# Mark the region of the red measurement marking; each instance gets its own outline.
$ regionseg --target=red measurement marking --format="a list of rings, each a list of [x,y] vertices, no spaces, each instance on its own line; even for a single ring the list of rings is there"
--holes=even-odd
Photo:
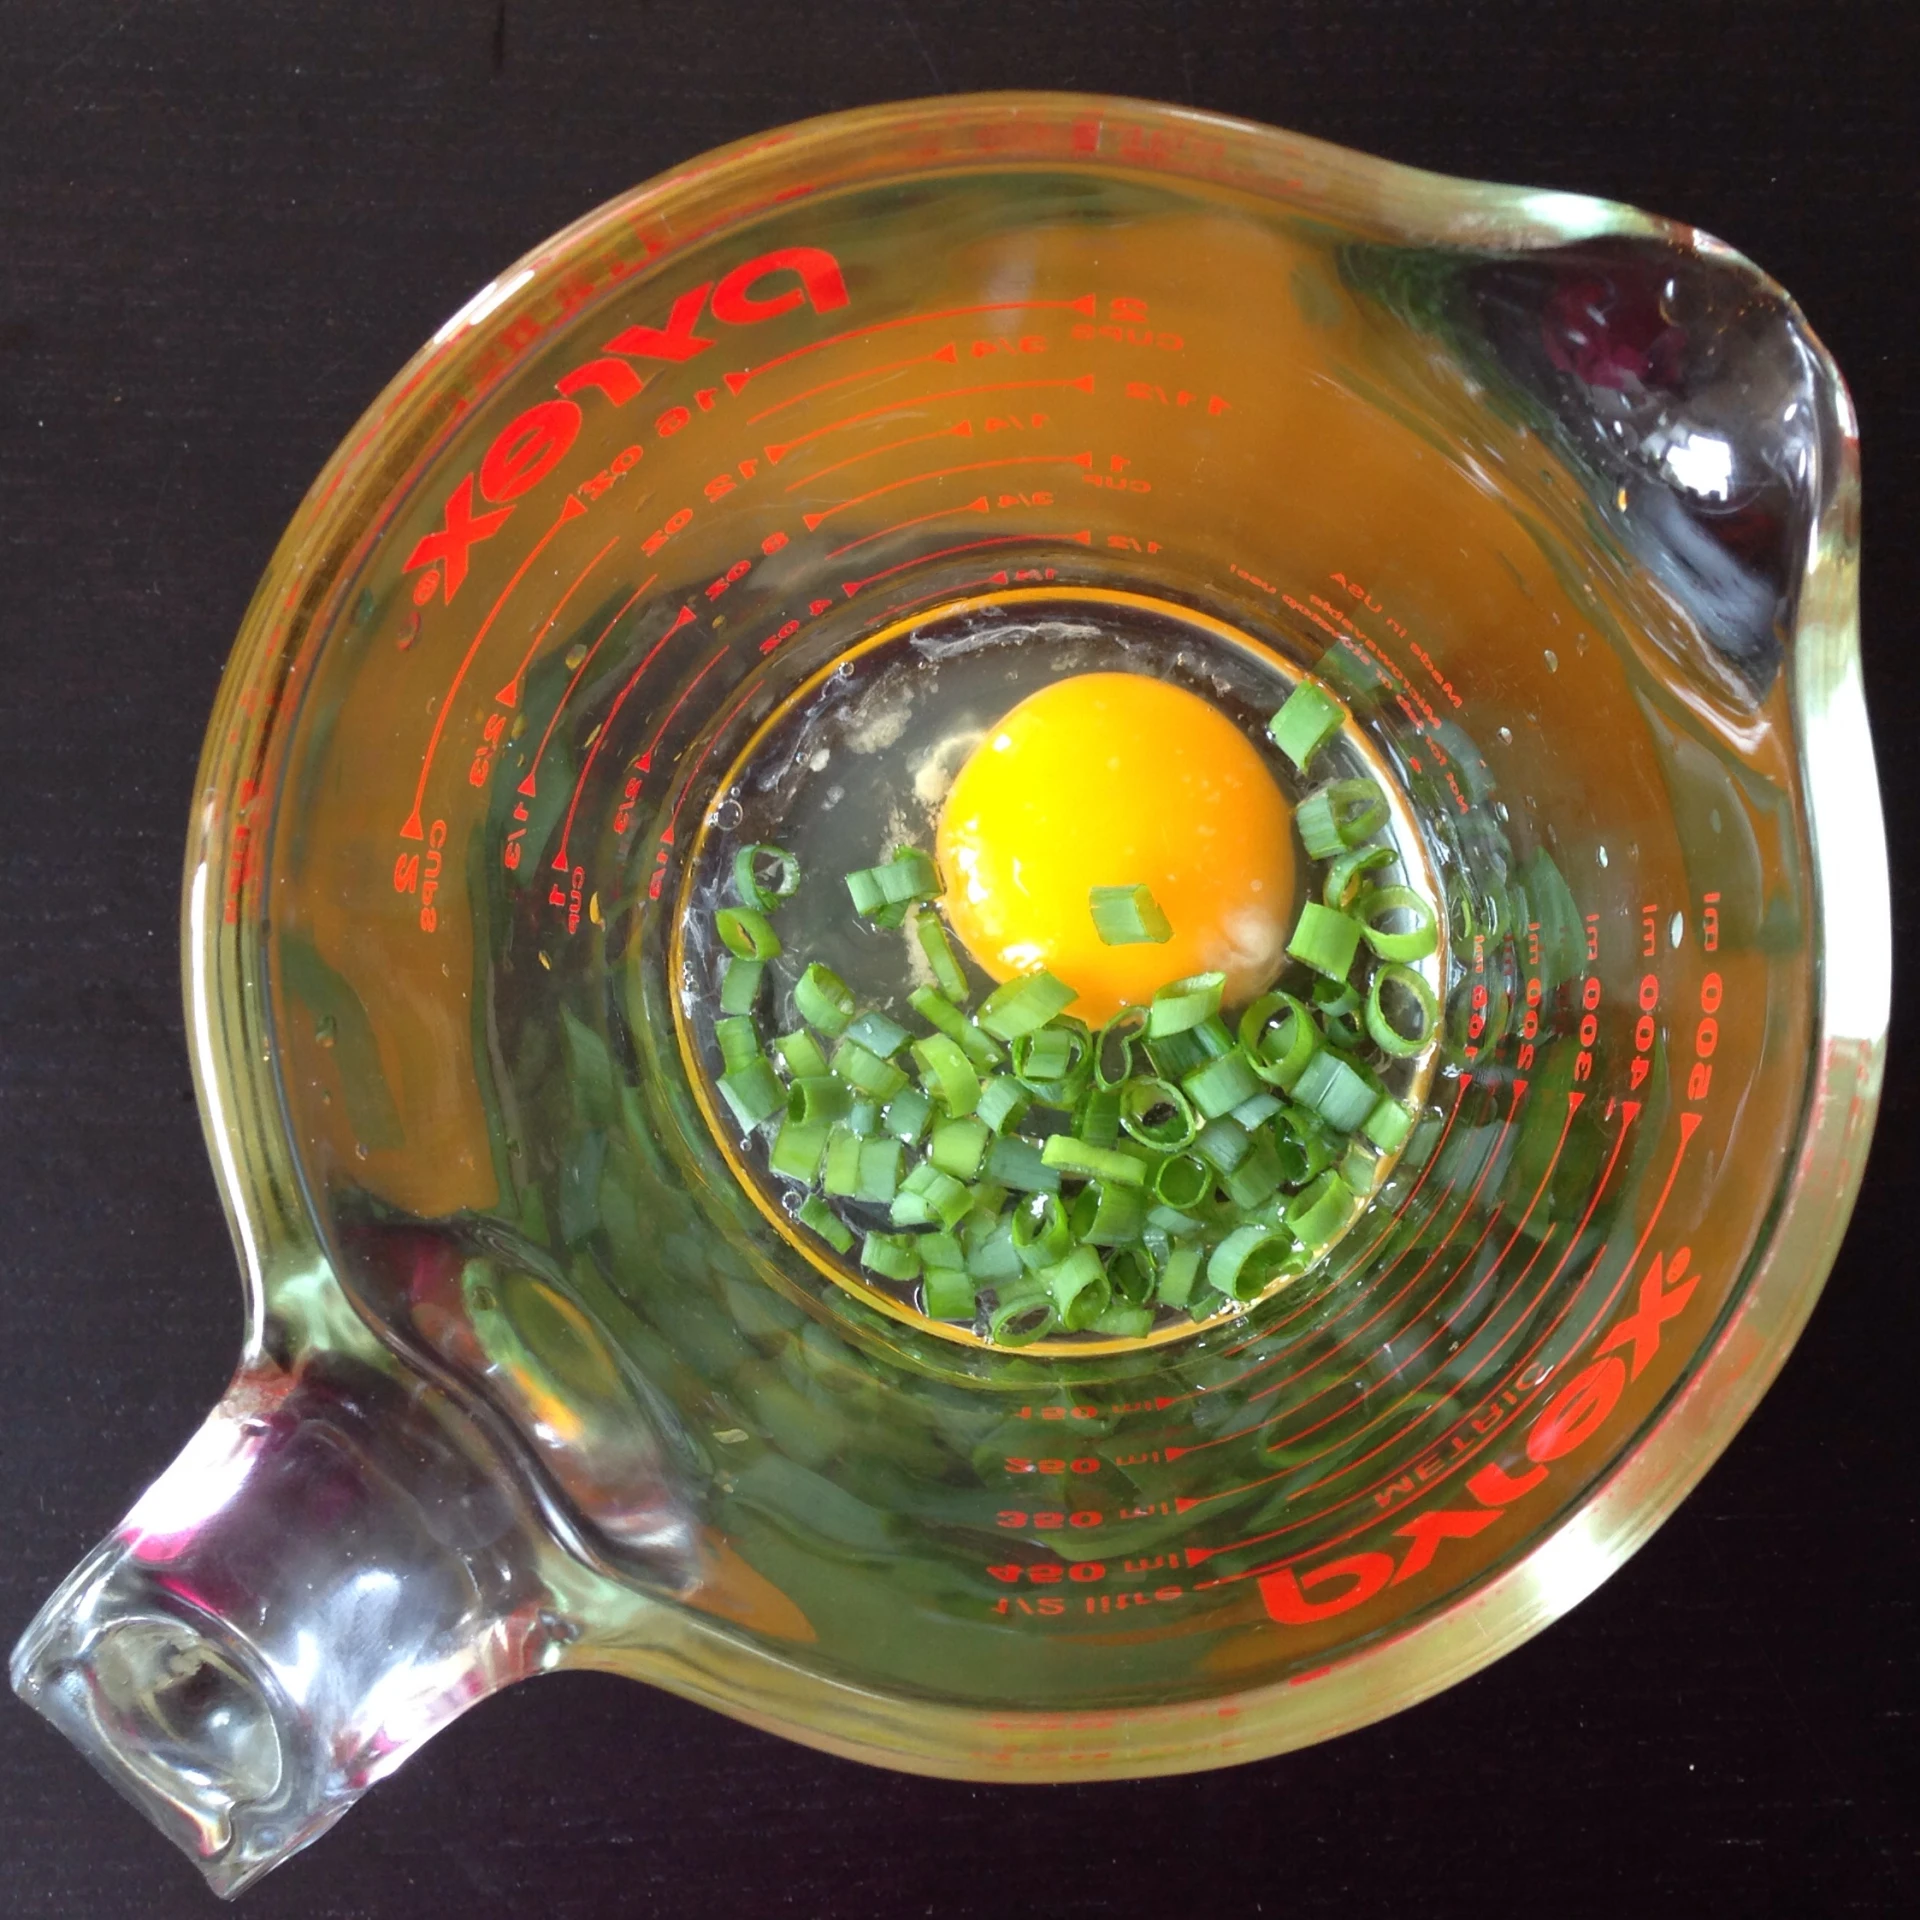
[[[869,585],[912,567],[960,553],[1011,544],[1028,545],[1037,540],[1066,540],[1083,545],[1091,545],[1090,529],[1070,534],[1020,534],[991,537],[922,554],[860,580],[843,582],[843,591],[850,598]],[[1007,584],[1005,574],[972,584]],[[932,594],[921,598],[948,597],[942,594]]]
[[[570,867],[569,847],[571,830],[586,782],[617,716],[628,697],[658,655],[676,633],[692,623],[695,617],[690,608],[684,606],[666,631],[649,651],[616,697],[589,751],[587,760],[574,786],[560,840],[560,851],[553,864],[555,871]]]
[[[764,450],[770,461],[776,463],[792,452],[828,434],[944,401],[1002,392],[1069,388],[1089,395],[1094,392],[1094,374],[1087,373],[1080,376],[999,382],[928,392],[840,418],[782,443],[767,444]]]
[[[857,371],[817,385],[748,417],[747,424],[756,425],[779,412],[835,389],[865,380],[882,378],[889,374],[915,366],[936,363],[957,364],[957,343],[950,342],[933,352]],[[747,376],[732,376],[744,380]]]
[[[973,438],[973,428],[970,420],[962,420],[954,425],[923,434],[908,437],[849,456],[844,459],[819,468],[789,484],[783,491],[790,493],[815,484],[827,475],[853,465],[907,447],[942,438]]]
[[[987,303],[936,310],[852,329],[797,348],[744,371],[723,376],[730,391],[737,395],[752,381],[778,367],[811,354],[851,340],[866,340],[874,335],[912,325],[991,312],[1051,310],[1071,311],[1091,320],[1097,314],[1095,296],[1091,293],[1074,300],[1028,300]]]
[[[614,615],[595,642],[570,681],[547,724],[527,775],[519,785],[518,792],[529,798],[537,796],[536,778],[540,762],[551,739],[561,715],[604,642],[637,601],[657,580],[657,573],[644,581]]]
[[[571,583],[538,633],[511,678],[496,695],[497,703],[511,708],[517,706],[524,677],[536,653],[560,618],[573,596],[600,562],[618,543],[621,536],[616,535],[592,558]]]
[[[931,470],[874,488],[861,495],[849,497],[822,511],[802,515],[808,530],[812,531],[825,521],[848,509],[892,492],[930,480],[1021,464],[1073,464],[1086,469],[1091,469],[1092,455],[1090,451],[1072,455],[1012,456],[1000,459],[952,466],[944,469]]]
[[[737,702],[724,713],[710,734],[707,743],[682,782],[661,837],[664,844],[673,844],[675,826],[681,809],[707,759],[734,719],[751,701],[756,689],[750,686]],[[650,891],[649,898],[657,898],[657,871],[655,885]]]
[[[988,496],[982,495],[963,506],[937,511],[907,520],[863,537],[831,552],[824,557],[830,561],[858,547],[929,522],[958,514],[983,513],[989,510]]]
[[[418,778],[412,810],[400,832],[401,838],[417,840],[423,838],[422,813],[425,793],[447,718],[460,688],[495,619],[528,570],[565,523],[588,510],[578,499],[570,496],[554,522],[531,549],[485,617],[460,664],[439,707]]]
[[[705,676],[726,654],[728,649],[723,645],[707,662],[688,684],[661,722],[645,749],[636,762],[637,769],[643,773],[651,771],[653,754],[680,711]]]

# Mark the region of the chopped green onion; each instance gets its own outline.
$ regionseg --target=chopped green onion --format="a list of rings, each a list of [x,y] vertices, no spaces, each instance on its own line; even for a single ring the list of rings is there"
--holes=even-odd
[[[1077,1198],[1070,1218],[1078,1239],[1092,1246],[1124,1246],[1138,1241],[1145,1226],[1147,1203],[1141,1189],[1101,1180],[1090,1183]]]
[[[765,971],[765,962],[755,959],[730,957],[723,964],[718,1002],[723,1013],[737,1016],[749,1014],[758,996]]]
[[[928,1162],[921,1162],[912,1168],[900,1184],[892,1205],[892,1219],[895,1226],[926,1225],[937,1219],[943,1227],[950,1229],[966,1217],[972,1206],[971,1195],[964,1183],[946,1174]]]
[[[960,1046],[977,1068],[989,1069],[1001,1063],[1004,1054],[997,1043],[933,987],[921,987],[909,994],[909,1004],[938,1031]]]
[[[1093,886],[1089,896],[1090,913],[1100,942],[1110,946],[1147,943],[1164,944],[1172,935],[1172,926],[1147,885]]]
[[[1251,1150],[1251,1137],[1245,1129],[1224,1115],[1209,1121],[1193,1141],[1196,1153],[1223,1175],[1232,1171]]]
[[[921,1259],[915,1235],[904,1233],[867,1232],[863,1241],[859,1264],[885,1278],[903,1282],[918,1278],[921,1270]]]
[[[751,1019],[743,1016],[731,1016],[717,1019],[714,1024],[714,1034],[720,1050],[725,1070],[732,1071],[745,1066],[762,1053],[758,1034]]]
[[[880,1116],[881,1126],[884,1131],[907,1144],[917,1144],[925,1135],[933,1114],[933,1103],[922,1090],[908,1086],[887,1101]]]
[[[1213,1289],[1243,1302],[1255,1299],[1288,1267],[1296,1250],[1291,1233],[1262,1223],[1250,1223],[1232,1230],[1213,1251],[1207,1263],[1207,1281]]]
[[[830,1075],[798,1077],[790,1083],[787,1096],[788,1117],[798,1124],[808,1125],[818,1122],[824,1125],[844,1118],[852,1105],[851,1091],[844,1082]]]
[[[1154,1173],[1152,1185],[1156,1198],[1165,1206],[1183,1214],[1189,1214],[1205,1201],[1213,1186],[1214,1172],[1206,1162],[1191,1154],[1178,1154],[1166,1159]]]
[[[1360,1126],[1374,1109],[1378,1092],[1347,1062],[1331,1052],[1321,1052],[1310,1063],[1293,1090],[1300,1101],[1318,1113],[1331,1126],[1347,1133]]]
[[[976,1312],[977,1300],[975,1283],[964,1269],[936,1268],[928,1263],[923,1284],[924,1311],[928,1317],[939,1320],[972,1322]]]
[[[758,1056],[743,1067],[721,1075],[717,1083],[742,1128],[750,1132],[784,1107],[786,1094],[771,1065],[763,1056]]]
[[[996,1133],[1004,1133],[1017,1126],[1029,1108],[1030,1096],[1018,1082],[1005,1075],[993,1075],[983,1083],[976,1108],[977,1115]]]
[[[729,952],[739,957],[766,960],[777,956],[783,951],[781,941],[763,915],[753,907],[721,908],[714,916],[715,931]]]
[[[798,1116],[790,1100],[788,1111],[779,1128],[769,1154],[768,1165],[771,1172],[810,1184],[818,1173],[829,1135],[829,1123],[823,1119],[804,1119]]]
[[[933,862],[920,850],[902,846],[886,864],[846,874],[845,878],[855,911],[864,918],[877,919],[893,908],[904,909],[909,903],[935,898],[941,890]]]
[[[1152,1299],[1157,1275],[1153,1257],[1143,1246],[1120,1247],[1110,1257],[1107,1270],[1113,1291],[1118,1301],[1131,1308],[1143,1307]]]
[[[1438,1000],[1426,980],[1409,966],[1391,962],[1377,969],[1371,982],[1366,1007],[1366,1026],[1368,1034],[1385,1053],[1398,1058],[1410,1058],[1422,1051],[1433,1037],[1439,1020]],[[1398,987],[1412,1002],[1420,1019],[1417,1033],[1404,1033],[1393,1023],[1383,1004],[1383,992],[1389,987]]]
[[[961,1047],[944,1034],[937,1033],[912,1043],[911,1055],[925,1087],[937,1097],[949,1118],[961,1118],[974,1112],[980,1096],[980,1078]]]
[[[853,1038],[843,1038],[834,1050],[831,1061],[832,1071],[859,1091],[879,1100],[887,1100],[908,1086],[908,1075]]]
[[[1317,750],[1339,730],[1346,717],[1345,709],[1319,688],[1303,680],[1269,722],[1269,735],[1300,771],[1304,774]]]
[[[851,1249],[854,1237],[850,1229],[833,1212],[819,1196],[810,1196],[801,1204],[796,1217],[800,1224],[808,1228],[828,1243],[836,1253],[844,1255]]]
[[[1216,1056],[1200,1038],[1205,1022],[1198,1027],[1147,1040],[1144,1049],[1154,1073],[1165,1079],[1175,1081]]]
[[[937,913],[929,907],[919,906],[912,913],[913,930],[939,991],[951,1002],[963,1004],[969,996],[966,976],[953,950]]]
[[[953,1231],[940,1230],[920,1236],[923,1270],[930,1272],[942,1269],[964,1271],[964,1257],[959,1239]]]
[[[1195,1028],[1219,1011],[1226,977],[1222,972],[1209,972],[1187,977],[1156,990],[1149,1008],[1147,1033],[1151,1040]]]
[[[1021,1346],[1029,1344],[1051,1331],[1057,1320],[1057,1311],[1052,1297],[1045,1291],[1023,1290],[1001,1300],[989,1317],[989,1337],[997,1344],[1005,1346]]]
[[[1378,1181],[1380,1162],[1373,1150],[1360,1138],[1350,1141],[1337,1170],[1341,1181],[1356,1195],[1363,1198],[1371,1194]]]
[[[1382,1096],[1361,1126],[1363,1136],[1387,1154],[1403,1145],[1412,1131],[1414,1120],[1411,1112],[1388,1096]]]
[[[1359,921],[1310,901],[1304,904],[1287,948],[1289,955],[1316,971],[1335,979],[1343,979],[1352,965],[1362,931]]]
[[[857,1042],[883,1058],[891,1058],[910,1038],[908,1031],[879,1011],[869,1010],[861,1013],[851,1021],[845,1031],[847,1038]]]
[[[825,1054],[811,1034],[802,1029],[776,1038],[771,1044],[775,1057],[790,1078],[815,1077],[829,1073],[829,1064]]]
[[[1142,1162],[1119,1150],[1093,1147],[1064,1133],[1048,1137],[1040,1155],[1044,1165],[1062,1172],[1108,1179],[1129,1186],[1145,1185],[1146,1169]]]
[[[1303,1168],[1298,1181],[1311,1179],[1331,1163],[1333,1156],[1332,1141],[1324,1121],[1318,1111],[1303,1105],[1288,1107],[1282,1116],[1286,1130],[1300,1150]]]
[[[1042,968],[1009,981],[994,990],[982,1004],[975,1016],[978,1024],[997,1039],[1008,1042],[1043,1027],[1076,998],[1076,992]]]
[[[1200,1267],[1201,1251],[1198,1247],[1184,1246],[1175,1248],[1168,1255],[1159,1277],[1156,1294],[1161,1304],[1174,1308],[1187,1306]]]
[[[1317,1247],[1331,1240],[1346,1224],[1353,1210],[1354,1198],[1351,1191],[1334,1171],[1321,1173],[1314,1183],[1290,1202],[1286,1211],[1287,1225],[1305,1247]]]
[[[1096,1039],[1094,1052],[1095,1078],[1102,1088],[1121,1086],[1133,1073],[1134,1041],[1146,1031],[1149,1016],[1146,1008],[1125,1005],[1103,1025]]]
[[[1388,807],[1384,794],[1375,780],[1365,779],[1335,781],[1309,795],[1297,808],[1295,818],[1307,853],[1314,860],[1325,860],[1360,845],[1388,821]]]
[[[1255,1208],[1281,1185],[1281,1165],[1273,1140],[1265,1132],[1253,1137],[1248,1153],[1222,1179],[1222,1187],[1234,1204],[1243,1209]]]
[[[1306,1007],[1294,996],[1278,991],[1261,996],[1244,1011],[1239,1026],[1239,1042],[1256,1075],[1266,1083],[1290,1090],[1319,1046],[1318,1031]],[[1284,1012],[1285,1025],[1275,1026],[1275,1017]]]
[[[850,1131],[863,1138],[871,1137],[880,1130],[882,1109],[879,1101],[864,1096],[855,1100],[844,1123]]]
[[[855,1002],[851,989],[831,970],[816,962],[807,966],[794,986],[795,1007],[806,1024],[831,1037],[842,1035],[852,1019]]]
[[[1281,1110],[1283,1103],[1277,1096],[1263,1089],[1232,1109],[1229,1116],[1238,1124],[1252,1132]]]
[[[1323,888],[1323,900],[1329,908],[1340,911],[1349,910],[1363,889],[1364,876],[1372,870],[1392,864],[1398,857],[1391,845],[1361,846],[1342,854],[1330,864]]]
[[[1179,1240],[1201,1232],[1206,1224],[1202,1219],[1178,1211],[1162,1204],[1150,1209],[1147,1216],[1147,1233],[1160,1236],[1164,1240]]]
[[[1094,1146],[1111,1147],[1119,1139],[1122,1102],[1122,1089],[1095,1085],[1088,1089],[1082,1099],[1073,1130],[1078,1137]]]
[[[736,895],[743,905],[763,913],[770,911],[778,902],[792,896],[798,890],[801,880],[801,868],[793,855],[775,846],[763,843],[743,847],[735,855],[732,874]],[[770,880],[762,880],[763,862],[773,862],[773,874]]]
[[[1196,1124],[1191,1106],[1183,1092],[1166,1081],[1151,1077],[1132,1078],[1121,1088],[1120,1121],[1126,1132],[1144,1145],[1159,1150],[1177,1150],[1193,1140]]]
[[[1012,1043],[1012,1063],[1015,1076],[1027,1087],[1061,1081],[1074,1065],[1076,1052],[1073,1036],[1063,1028],[1046,1027],[1020,1036]]]
[[[1383,959],[1402,963],[1424,959],[1437,950],[1438,936],[1433,908],[1423,896],[1409,886],[1379,887],[1362,896],[1355,911],[1355,921],[1372,950]],[[1401,913],[1410,916],[1415,924],[1409,931],[1383,932],[1376,923],[1381,917]]]
[[[967,1273],[977,1282],[995,1284],[1019,1278],[1025,1271],[1012,1245],[1010,1224],[1003,1218],[989,1218],[986,1223],[986,1230],[969,1241],[966,1259]],[[983,1217],[977,1213],[968,1222]]]
[[[890,1203],[898,1190],[903,1152],[900,1142],[890,1137],[862,1140],[859,1153],[859,1172],[854,1198],[874,1204]]]
[[[1229,1112],[1260,1089],[1260,1081],[1243,1055],[1236,1051],[1225,1054],[1188,1074],[1181,1084],[1195,1110],[1209,1120]]]
[[[933,1126],[928,1145],[928,1159],[941,1171],[963,1181],[972,1180],[978,1174],[992,1135],[987,1125],[977,1118],[947,1118],[937,1121]]]
[[[1072,1249],[1073,1237],[1065,1209],[1056,1194],[1033,1194],[1020,1202],[1010,1214],[1012,1244],[1024,1266],[1035,1269],[1049,1266],[1063,1258]]]
[[[1059,1192],[1061,1181],[1060,1170],[1045,1161],[1042,1150],[1026,1139],[1016,1136],[1003,1136],[997,1140],[989,1151],[986,1167],[987,1176],[1004,1186],[1022,1191]]]
[[[1097,1253],[1090,1247],[1080,1246],[1038,1276],[1043,1279],[1055,1305],[1061,1324],[1069,1331],[1083,1330],[1108,1309],[1111,1295],[1110,1285]]]
[[[1145,1307],[1116,1302],[1090,1324],[1089,1331],[1110,1337],[1121,1338],[1140,1338],[1152,1329],[1153,1313]]]
[[[837,1126],[829,1130],[822,1181],[825,1192],[833,1197],[852,1198],[858,1193],[860,1180],[860,1159],[863,1143],[862,1136],[845,1126]]]

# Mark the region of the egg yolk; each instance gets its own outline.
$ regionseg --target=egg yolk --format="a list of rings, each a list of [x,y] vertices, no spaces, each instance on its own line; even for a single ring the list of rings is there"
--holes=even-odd
[[[992,728],[963,764],[943,804],[935,840],[948,922],[976,960],[999,981],[1042,966],[1078,992],[1071,1011],[1095,1025],[1178,977],[1223,971],[1229,1003],[1261,992],[1279,969],[1294,904],[1295,879],[1289,807],[1255,747],[1223,714],[1194,693],[1128,673],[1088,673],[1063,680],[1023,700]],[[1148,886],[1173,928],[1170,940],[1109,946],[1100,939],[1090,911],[1091,888],[1141,884]]]

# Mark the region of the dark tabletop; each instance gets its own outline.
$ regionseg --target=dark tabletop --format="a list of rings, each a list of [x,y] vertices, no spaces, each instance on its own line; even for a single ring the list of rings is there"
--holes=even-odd
[[[1920,26],[1893,0],[1579,0],[916,0],[910,9],[818,0],[624,0],[624,4],[0,1],[0,1448],[0,1646],[177,1449],[221,1391],[240,1337],[240,1297],[194,1110],[179,1004],[176,898],[194,759],[227,646],[278,533],[336,441],[421,340],[495,270],[600,200],[706,147],[817,112],[928,92],[1039,85],[1162,97],[1287,126],[1433,169],[1605,194],[1694,222],[1746,250],[1797,295],[1850,380],[1864,429],[1866,654],[1902,931],[1913,929],[1920,767],[1906,726],[1920,697],[1920,376],[1910,344],[1920,253]],[[1916,1868],[1915,1637],[1911,1216],[1917,1112],[1911,1008],[1896,1014],[1892,1072],[1865,1194],[1825,1297],[1784,1375],[1720,1465],[1645,1551],[1563,1623],[1443,1698],[1330,1746],[1217,1775],[1025,1791],[926,1782],[820,1757],[633,1684],[571,1676],[506,1693],[453,1727],[318,1845],[245,1898],[257,1917],[787,1914],[834,1916],[1443,1915],[1538,1907],[1558,1915],[1911,1913]],[[192,1870],[27,1709],[0,1695],[0,1914],[163,1919],[218,1910]]]

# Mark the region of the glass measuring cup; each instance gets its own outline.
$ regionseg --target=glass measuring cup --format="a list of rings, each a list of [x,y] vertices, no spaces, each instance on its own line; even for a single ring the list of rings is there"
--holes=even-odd
[[[190,1018],[210,1137],[250,1287],[249,1344],[233,1389],[194,1444],[28,1631],[15,1680],[230,1891],[312,1836],[437,1726],[498,1684],[563,1663],[627,1671],[839,1752],[960,1775],[1080,1778],[1227,1762],[1318,1738],[1418,1698],[1535,1630],[1615,1566],[1704,1469],[1776,1369],[1832,1255],[1870,1126],[1885,1002],[1885,887],[1853,645],[1851,420],[1833,368],[1776,289],[1710,241],[1594,202],[1441,183],[1263,131],[1134,104],[1032,98],[930,103],[825,122],[706,161],[597,215],[485,290],[406,373],[322,477],[255,601],[213,722],[187,883]],[[683,890],[740,750],[814,676],[874,641],[1016,633],[1028,661],[1089,628],[1143,646],[1218,638],[1339,689],[1411,818],[1448,916],[1448,1028],[1413,1142],[1324,1275],[1237,1318],[1146,1350],[1034,1356],[962,1346],[817,1268],[732,1175],[673,1034]]]

